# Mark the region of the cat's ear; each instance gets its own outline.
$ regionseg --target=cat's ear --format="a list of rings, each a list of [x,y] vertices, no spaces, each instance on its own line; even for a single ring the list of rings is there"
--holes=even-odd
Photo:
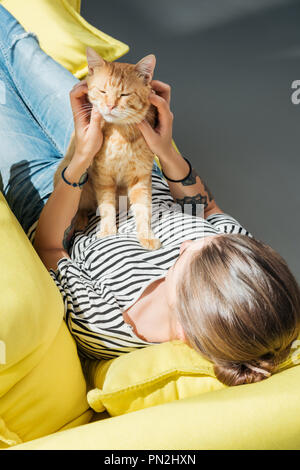
[[[87,47],[86,51],[88,66],[88,70],[90,75],[93,75],[95,67],[100,67],[104,65],[105,65],[106,61],[93,49],[91,47]]]
[[[152,54],[148,55],[142,59],[135,65],[135,69],[139,75],[143,77],[144,79],[145,84],[147,84],[151,82],[153,76],[154,70],[156,64],[156,60],[155,55]]]

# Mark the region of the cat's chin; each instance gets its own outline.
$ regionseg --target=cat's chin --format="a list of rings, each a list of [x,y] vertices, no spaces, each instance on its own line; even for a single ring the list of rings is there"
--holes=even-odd
[[[120,123],[120,119],[115,116],[102,114],[103,117],[106,122],[113,123]]]
[[[123,125],[123,126],[135,124],[141,121],[133,119],[129,120],[127,119],[123,119],[119,117],[111,115],[107,115],[103,114],[102,115],[103,118],[106,122],[114,124]]]

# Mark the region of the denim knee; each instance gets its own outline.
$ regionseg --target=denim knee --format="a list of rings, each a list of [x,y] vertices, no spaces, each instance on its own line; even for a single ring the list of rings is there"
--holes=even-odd
[[[14,48],[13,47],[18,41],[29,37],[33,37],[37,42],[39,45],[39,40],[37,35],[33,32],[29,31],[25,32],[27,31],[24,32],[19,34],[13,35],[12,36],[12,41],[10,45],[10,48]]]
[[[0,22],[1,26],[0,33],[0,65],[2,68],[7,67],[8,55],[8,51],[20,40],[25,38],[32,37],[39,43],[38,37],[35,33],[30,31],[26,31],[23,27],[11,13],[4,7],[0,4]]]

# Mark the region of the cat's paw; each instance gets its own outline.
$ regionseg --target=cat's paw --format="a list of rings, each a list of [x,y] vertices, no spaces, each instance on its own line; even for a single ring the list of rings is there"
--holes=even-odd
[[[155,250],[160,248],[161,247],[161,243],[159,239],[157,238],[148,238],[140,237],[138,238],[141,245],[145,248],[149,250]]]
[[[115,227],[103,227],[100,231],[96,233],[96,237],[99,238],[104,238],[109,236],[116,235],[117,231],[117,228]]]

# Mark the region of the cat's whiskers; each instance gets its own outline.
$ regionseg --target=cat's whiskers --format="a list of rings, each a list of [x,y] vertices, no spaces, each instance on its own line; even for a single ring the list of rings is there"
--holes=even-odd
[[[80,111],[83,111],[91,113],[92,109],[92,107],[82,107]]]
[[[141,119],[140,115],[144,113],[143,112],[141,113],[142,110],[136,111],[137,110],[133,110],[129,108],[125,111],[127,112],[129,116],[135,117],[139,119]]]
[[[136,115],[136,112],[132,111],[134,110],[127,109],[125,109],[121,111],[118,117],[120,119],[126,121],[124,120],[130,119],[131,122],[127,123],[128,122],[124,122],[124,125],[131,126],[133,126],[142,120],[139,116]]]
[[[90,115],[90,113],[86,112],[88,111],[83,110],[76,112],[74,115],[74,117],[89,117]]]
[[[77,112],[77,113],[86,112],[92,111],[90,110],[93,108],[82,108],[78,111]]]
[[[90,111],[92,110],[93,106],[88,104],[84,104],[82,105],[81,106],[81,110]]]
[[[90,103],[84,103],[79,106],[83,109],[90,109],[94,106]]]
[[[79,111],[74,114],[74,118],[79,119],[81,121],[85,121],[89,120],[91,113],[86,111],[87,110],[81,110]]]

